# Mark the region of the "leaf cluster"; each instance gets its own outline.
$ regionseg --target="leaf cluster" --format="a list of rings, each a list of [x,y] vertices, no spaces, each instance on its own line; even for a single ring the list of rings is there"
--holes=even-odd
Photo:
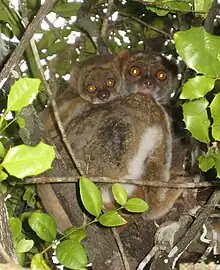
[[[30,259],[32,252],[36,252],[36,248],[34,246],[34,241],[26,230],[22,230],[22,224],[29,216],[29,223],[31,227],[33,223],[32,220],[36,218],[37,213],[23,212],[18,219],[18,217],[11,217],[20,211],[17,209],[23,200],[30,208],[35,209],[36,200],[35,198],[36,194],[34,186],[25,186],[24,189],[16,186],[19,182],[19,179],[22,179],[28,176],[35,176],[51,168],[51,164],[55,157],[55,152],[52,146],[50,146],[41,142],[36,146],[33,147],[22,144],[11,147],[8,150],[7,143],[8,143],[7,130],[12,123],[16,122],[20,128],[25,127],[25,120],[19,116],[23,108],[31,104],[37,95],[40,83],[39,79],[22,78],[14,83],[8,96],[7,106],[0,118],[0,184],[2,193],[8,193],[7,205],[11,216],[10,220],[10,224],[15,247],[17,252],[20,264],[23,265],[25,260],[25,253],[28,253]]]
[[[188,67],[196,71],[196,76],[190,79],[183,85],[180,99],[188,100],[183,105],[184,120],[186,127],[191,133],[193,137],[202,142],[207,144],[208,150],[205,155],[199,158],[199,166],[202,171],[206,171],[214,167],[217,172],[217,177],[220,177],[220,152],[218,148],[218,143],[220,139],[220,93],[215,93],[212,91],[215,85],[216,80],[218,80],[220,75],[220,60],[219,55],[220,37],[208,34],[202,26],[185,31],[180,31],[174,34],[174,38],[177,51]],[[212,97],[208,99],[208,94],[213,93]]]
[[[53,218],[49,215],[38,211],[31,213],[22,214],[19,218],[11,218],[10,221],[11,228],[16,250],[19,256],[20,262],[23,266],[25,254],[31,261],[31,268],[38,269],[50,269],[44,253],[48,252],[50,249],[54,249],[58,262],[70,269],[84,269],[88,263],[86,252],[81,242],[87,235],[85,228],[93,223],[98,223],[103,226],[108,227],[122,226],[128,222],[119,214],[119,210],[125,209],[129,212],[140,213],[147,211],[148,207],[147,203],[138,198],[134,198],[128,199],[126,189],[121,185],[116,183],[112,187],[112,194],[119,206],[116,210],[102,212],[102,196],[100,191],[92,181],[82,176],[79,181],[80,195],[84,208],[95,218],[78,228],[70,227],[72,228],[67,229],[60,238],[57,234],[57,227]],[[37,246],[37,245],[41,239],[47,243],[46,248],[40,252]],[[27,228],[26,230],[26,236],[21,228],[25,226],[25,222],[28,223],[29,230],[28,237],[27,234]],[[34,232],[35,233],[38,238],[34,237]]]
[[[42,142],[40,142],[37,146],[33,147],[25,145],[19,145],[12,147],[7,151],[4,146],[7,142],[7,137],[6,130],[13,122],[17,122],[20,128],[24,127],[25,123],[23,118],[20,117],[21,110],[25,107],[31,104],[36,97],[40,83],[39,79],[22,78],[14,83],[14,84],[11,88],[8,98],[7,107],[2,115],[0,119],[0,157],[1,161],[0,166],[0,183],[4,180],[10,175],[19,178],[23,179],[24,177],[37,175],[51,168],[51,164],[55,157],[55,152],[52,146],[47,145]],[[10,114],[11,119],[8,122],[7,118]]]

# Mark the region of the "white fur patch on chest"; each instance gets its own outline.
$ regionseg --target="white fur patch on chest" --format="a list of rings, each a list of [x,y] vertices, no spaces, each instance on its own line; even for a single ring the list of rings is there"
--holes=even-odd
[[[138,147],[138,151],[131,161],[129,162],[128,167],[128,173],[125,178],[130,179],[139,179],[142,177],[146,170],[146,160],[151,154],[155,149],[161,141],[163,137],[163,133],[161,128],[158,126],[153,126],[148,128],[147,128],[145,132],[143,134]]]

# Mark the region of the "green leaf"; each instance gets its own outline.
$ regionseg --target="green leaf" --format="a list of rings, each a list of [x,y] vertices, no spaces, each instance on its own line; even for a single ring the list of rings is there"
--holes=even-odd
[[[220,178],[220,153],[216,153],[215,156],[214,161],[215,159],[215,166],[217,173],[217,177]]]
[[[0,182],[1,182],[7,178],[9,176],[3,171],[2,171],[1,167],[0,169]]]
[[[51,164],[55,157],[55,152],[53,147],[48,145],[41,142],[37,146],[31,147],[33,146],[20,145],[10,148],[5,157],[1,165],[8,171],[8,173],[19,178],[23,178],[27,176],[32,176],[37,175],[51,168]]]
[[[47,30],[49,31],[45,31],[44,30],[43,35],[42,39],[38,42],[39,49],[41,50],[47,48],[54,43],[55,43],[56,39],[56,37],[53,31]]]
[[[57,229],[56,224],[53,218],[49,215],[44,213],[35,212],[34,211],[28,220],[28,222],[30,226],[36,233],[39,237],[45,241],[53,241],[56,237]]]
[[[2,194],[6,194],[6,193],[8,189],[8,185],[4,183],[0,183],[0,190]]]
[[[141,213],[147,211],[149,207],[147,203],[143,200],[139,198],[132,198],[127,201],[127,202],[124,206],[124,207],[127,211],[137,213]]]
[[[0,143],[0,158],[3,158],[5,156],[6,152],[4,147],[1,141]]]
[[[113,184],[112,188],[112,192],[115,199],[118,204],[123,205],[127,202],[127,192],[125,188],[121,185],[117,183],[115,184]]]
[[[58,2],[51,10],[60,16],[66,18],[70,18],[72,16],[76,15],[78,11],[81,6],[81,3],[77,3],[75,2],[71,3],[63,2]]]
[[[31,216],[32,212],[23,212],[19,215],[19,219],[20,219],[22,223],[28,221],[29,217]]]
[[[37,10],[39,9],[40,5],[40,0],[28,0],[27,3],[27,5],[28,9]]]
[[[194,137],[198,140],[205,143],[209,143],[210,141],[208,130],[210,125],[210,121],[209,121],[206,109],[208,105],[208,101],[204,98],[200,98],[202,99],[187,102],[181,106],[183,107],[184,120],[187,129],[191,132],[193,137]]]
[[[217,116],[213,122],[212,127],[212,135],[214,139],[219,141],[220,139],[220,117],[217,118]]]
[[[25,188],[25,192],[23,196],[23,200],[25,200],[30,207],[34,208],[36,202],[35,195],[36,197],[36,193],[35,186],[33,185],[26,185]]]
[[[206,155],[208,156],[201,156],[198,158],[199,164],[199,168],[203,171],[205,172],[210,169],[215,165],[214,159],[210,156]]]
[[[183,86],[181,96],[180,94],[180,99],[191,99],[189,100],[197,99],[203,97],[214,88],[215,80],[215,79],[204,76],[197,76],[193,78],[188,80]]]
[[[57,247],[56,251],[56,255],[60,263],[67,267],[71,269],[80,269],[86,267],[87,263],[87,257],[84,249],[82,245],[79,243],[72,240],[68,240],[61,242]]]
[[[34,241],[32,240],[21,239],[23,240],[19,241],[16,247],[16,252],[20,253],[24,253],[30,251],[34,244]]]
[[[152,0],[151,3],[154,3],[155,1],[155,7],[149,6],[147,6],[147,9],[150,10],[155,13],[159,16],[164,16],[168,14],[170,12],[175,12],[174,10],[178,11],[182,11],[182,12],[186,11],[190,12],[191,8],[190,4],[189,6],[189,1],[181,1],[159,0]]]
[[[90,39],[87,39],[84,45],[85,51],[90,54],[94,54],[96,51],[94,44]],[[83,55],[78,56],[80,57],[80,61],[82,61],[86,59],[85,56],[86,55],[81,54]]]
[[[10,27],[15,35],[19,38],[21,38],[22,35],[24,30],[23,26],[21,23],[21,21],[16,12],[17,11],[13,9],[15,8],[10,8],[10,6],[8,3],[8,1],[0,1],[0,15],[1,21],[7,22],[10,26]]]
[[[22,266],[24,266],[25,258],[25,253],[18,253],[16,254],[18,258],[18,263]]]
[[[69,73],[73,68],[75,64],[76,66],[76,59],[78,58],[78,54],[76,53],[71,53],[71,58],[67,60],[63,60],[62,58],[62,62],[58,62],[56,66],[56,70],[57,74],[60,74],[58,75],[62,76]]]
[[[59,53],[66,50],[68,47],[68,43],[67,45],[66,41],[61,41],[63,42],[57,42],[53,44],[48,48],[47,53],[48,55],[52,55],[58,53]]]
[[[210,105],[211,115],[213,119],[212,130],[212,135],[215,140],[220,141],[220,93],[218,94],[217,94],[213,100]]]
[[[36,189],[35,185],[25,185],[25,190],[30,192],[34,194],[36,194]]]
[[[25,126],[25,122],[24,118],[23,118],[19,116],[17,118],[17,122],[20,128],[24,128]]]
[[[8,37],[10,39],[12,39],[14,35],[13,34],[13,33],[10,28],[6,25],[5,24],[1,24],[1,33]]]
[[[210,9],[213,2],[213,0],[194,0],[194,9],[195,11],[199,11],[199,12],[203,11],[208,13],[209,9]],[[206,15],[205,18],[207,15],[206,13]]]
[[[80,196],[83,204],[87,211],[91,214],[97,217],[100,215],[102,207],[102,198],[100,190],[97,187],[92,181],[87,178],[83,177],[81,177],[79,181],[80,187]]]
[[[13,240],[15,248],[16,246],[17,248],[17,245],[21,240],[26,239],[24,234],[21,232],[17,238]]]
[[[158,32],[151,29],[147,27],[145,27],[144,31],[144,35],[148,38],[153,38],[158,36],[159,35],[161,34],[159,33]],[[161,30],[164,28],[164,21],[162,20],[163,19],[157,18],[153,20],[151,24],[152,24],[156,29]],[[138,23],[139,27],[141,26]]]
[[[15,186],[17,185],[18,181],[18,179],[14,177],[10,177],[8,180],[9,184],[14,187]]]
[[[81,242],[87,235],[87,233],[85,229],[83,228],[79,229],[72,227],[70,228],[69,228],[65,231],[65,235],[68,235],[68,238],[72,240],[77,242]]]
[[[218,149],[209,148],[209,150],[207,154],[206,155],[212,158],[213,158],[214,162],[214,168],[216,169],[217,173],[217,177],[220,178],[220,151],[219,153]]]
[[[220,77],[220,64],[219,57],[220,51],[219,53],[220,43],[220,38],[219,36],[208,34],[202,26],[197,28],[192,28],[186,31],[179,31],[174,34],[174,39],[177,51],[189,68],[196,70],[199,73],[201,73],[211,77]]]
[[[12,238],[15,239],[19,236],[21,232],[22,226],[20,219],[18,218],[11,217],[9,221],[10,221],[10,226],[12,234]]]
[[[127,222],[124,218],[119,215],[118,212],[114,211],[110,211],[112,212],[108,212],[102,215],[98,218],[99,223],[103,225],[103,226],[110,227],[120,226],[126,224]]]
[[[51,270],[51,268],[49,267],[44,259],[42,254],[38,254],[34,255],[31,261],[31,269],[42,270]]]
[[[7,111],[21,111],[21,109],[31,104],[36,97],[40,83],[40,79],[26,78],[21,78],[13,84],[10,90],[8,98],[7,107]]]

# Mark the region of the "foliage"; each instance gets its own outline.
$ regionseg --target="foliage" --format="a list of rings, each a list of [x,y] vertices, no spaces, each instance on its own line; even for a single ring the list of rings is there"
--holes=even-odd
[[[35,188],[32,186],[26,186],[24,191],[16,187],[19,178],[23,178],[29,176],[37,175],[51,168],[51,164],[55,157],[55,152],[52,146],[47,145],[42,142],[33,147],[22,144],[11,147],[7,149],[7,144],[10,140],[7,136],[7,130],[13,122],[17,122],[20,117],[20,114],[23,108],[31,104],[36,97],[40,83],[39,79],[22,78],[13,85],[8,96],[7,107],[2,115],[0,119],[0,174],[1,188],[3,193],[9,192],[11,199],[7,201],[9,213],[12,215],[16,212],[16,205],[20,203],[22,200],[26,201],[28,206],[34,208],[36,203],[35,196]],[[38,215],[45,215],[47,214],[33,212],[31,215],[28,213],[23,213],[20,217],[10,217],[10,224],[15,247],[21,265],[23,265],[25,258],[24,254],[30,252],[34,245],[34,241],[28,233],[24,233],[23,225],[27,218],[32,229],[43,239],[50,241],[56,234],[56,225],[52,226],[54,220],[48,216],[38,219]],[[46,233],[46,235],[43,233],[47,224],[50,229]],[[10,120],[6,120],[9,113],[13,116]],[[43,218],[44,224],[40,224]],[[47,233],[51,230],[51,234]]]
[[[213,1],[211,0],[194,0],[196,1],[189,0],[179,1],[181,0],[176,1],[164,0],[155,0],[151,1],[151,6],[153,3],[153,7],[152,7],[147,3],[150,1],[143,0],[145,1],[147,5],[147,9],[148,9],[154,12],[159,16],[164,16],[168,14],[170,12],[175,13],[178,11],[180,11],[184,13],[187,13],[191,11],[199,12],[203,14],[206,14],[209,10],[211,6]],[[202,15],[205,17],[207,16]]]
[[[6,135],[1,142],[1,158],[0,169],[1,175],[0,182],[7,178],[8,175],[14,176],[18,178],[22,178],[39,174],[49,169],[53,160],[55,157],[55,151],[52,147],[41,142],[38,146],[33,147],[24,145],[19,145],[12,147],[6,152],[4,145],[7,141]],[[22,109],[32,103],[38,92],[38,88],[40,83],[41,82],[37,79],[24,78],[19,80],[13,85],[9,94],[7,103],[7,107],[4,112],[0,119],[0,134],[4,135],[6,130],[11,124],[17,120]],[[7,115],[12,112],[16,114],[9,123],[5,120]]]
[[[171,10],[172,13],[172,11],[176,12],[176,10],[180,10],[184,12],[185,11],[191,11],[191,1],[178,1],[162,0],[158,0],[160,1],[153,0],[152,3],[156,2],[155,3],[156,6],[152,7],[148,7],[146,8],[154,12],[159,16],[163,16],[168,14]]]
[[[207,144],[208,150],[205,156],[199,157],[199,166],[201,170],[206,171],[214,167],[217,172],[217,177],[220,177],[220,154],[217,143],[220,138],[220,92],[212,97],[211,101],[207,99],[207,94],[213,90],[216,81],[220,75],[220,60],[219,55],[220,37],[215,36],[207,33],[203,27],[199,27],[197,28],[191,28],[190,30],[177,32],[174,36],[177,51],[189,68],[193,69],[197,72],[196,76],[190,79],[183,85],[183,89],[180,98],[188,100],[183,105],[184,120],[187,128],[197,140]]]
[[[80,193],[81,199],[87,211],[91,214],[97,217],[98,217],[101,211],[102,205],[102,198],[101,194],[96,186],[89,180],[85,178],[83,178],[80,182]]]
[[[218,52],[220,41],[220,37],[212,35],[206,32],[202,26],[197,28],[192,28],[186,31],[180,31],[174,34],[174,38],[176,46],[177,51],[189,68],[194,69],[198,73],[206,75],[208,77],[217,78],[220,74],[220,65],[219,52]]]
[[[56,249],[56,255],[60,263],[71,269],[80,269],[85,268],[88,263],[86,253],[81,243],[81,242],[87,235],[85,228],[91,224],[97,222],[104,226],[109,227],[121,226],[128,222],[118,213],[121,209],[125,209],[130,212],[137,212],[141,213],[148,210],[148,205],[142,199],[134,198],[127,200],[127,194],[125,189],[119,184],[114,184],[112,188],[114,191],[113,195],[117,202],[123,197],[123,204],[119,204],[119,207],[112,211],[104,212],[102,210],[101,192],[93,182],[85,177],[81,177],[79,181],[81,199],[84,206],[91,215],[94,216],[94,219],[78,228],[70,228],[66,230],[62,237],[58,237],[56,223],[50,215],[38,211],[27,214],[24,218],[24,214],[19,217],[21,218],[11,218],[10,223],[13,237],[17,253],[29,255],[34,245],[38,243],[40,239],[47,242],[47,247],[39,253],[34,252],[35,254],[31,260],[31,268],[40,269],[50,269],[43,255],[46,252],[50,249]],[[29,225],[27,230],[26,228],[26,234],[28,231],[28,237],[27,239],[23,233],[23,227]],[[91,191],[96,193],[91,202]],[[24,257],[21,263],[22,265],[24,262]]]

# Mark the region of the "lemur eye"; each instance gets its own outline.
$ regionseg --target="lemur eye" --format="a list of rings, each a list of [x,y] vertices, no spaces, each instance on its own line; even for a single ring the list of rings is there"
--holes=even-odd
[[[162,81],[166,80],[167,76],[167,73],[164,71],[161,70],[157,71],[156,75],[157,79],[161,80]]]
[[[106,83],[107,86],[109,87],[113,87],[115,84],[115,80],[113,79],[108,79]]]
[[[140,67],[135,66],[131,67],[129,72],[131,76],[137,77],[140,76],[141,72],[141,69],[139,68]]]
[[[87,86],[87,91],[90,93],[92,93],[96,91],[96,86],[92,84],[91,84]]]

